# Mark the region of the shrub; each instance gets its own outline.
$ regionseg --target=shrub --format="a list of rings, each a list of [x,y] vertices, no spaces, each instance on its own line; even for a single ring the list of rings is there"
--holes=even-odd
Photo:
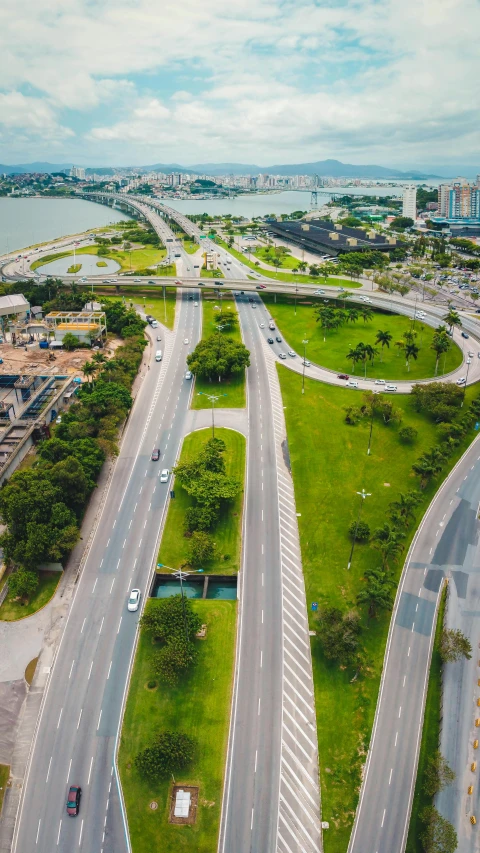
[[[191,566],[201,566],[201,564],[209,561],[213,558],[215,551],[215,544],[211,536],[206,532],[197,530],[192,535],[190,542],[190,552],[189,557]]]
[[[19,570],[10,575],[8,582],[9,592],[15,597],[19,597],[28,600],[38,587],[39,579],[38,573],[34,571]]]
[[[164,731],[157,736],[152,746],[148,747],[136,756],[135,765],[141,776],[150,781],[155,781],[159,778],[170,776],[173,772],[181,770],[190,764],[194,757],[196,742],[184,733]]]
[[[405,426],[400,429],[398,434],[400,439],[403,443],[409,444],[413,444],[416,440],[418,435],[418,431],[413,427]]]
[[[349,533],[352,538],[356,535],[356,541],[367,541],[370,536],[370,529],[368,524],[364,521],[360,521],[357,527],[357,522],[353,520],[349,527]]]
[[[343,613],[340,609],[333,607],[324,607],[319,611],[317,621],[317,632],[325,657],[330,660],[336,661],[342,665],[352,664],[358,661],[359,653],[359,636],[361,632],[360,620],[358,614],[354,612]]]

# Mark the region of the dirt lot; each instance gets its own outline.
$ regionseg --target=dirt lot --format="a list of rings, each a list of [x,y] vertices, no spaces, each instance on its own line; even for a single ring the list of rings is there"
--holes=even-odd
[[[60,373],[80,373],[84,363],[91,358],[93,352],[89,349],[80,349],[72,352],[60,351],[51,352],[47,350],[40,350],[37,345],[28,347],[26,352],[24,347],[15,347],[7,343],[0,345],[0,357],[4,359],[0,369],[1,373],[35,373],[39,372]],[[111,339],[103,352],[107,358],[112,357],[116,348],[123,343],[118,339]],[[54,355],[54,360],[48,357]]]

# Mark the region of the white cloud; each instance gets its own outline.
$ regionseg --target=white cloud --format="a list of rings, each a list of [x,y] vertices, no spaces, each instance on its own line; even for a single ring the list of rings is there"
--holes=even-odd
[[[477,34],[480,27],[480,6],[476,0],[381,0],[350,0],[320,3],[313,0],[240,0],[226,5],[223,0],[163,0],[160,5],[145,0],[65,0],[59,5],[47,0],[4,0],[0,8],[0,90],[8,100],[6,114],[0,107],[0,127],[15,119],[29,139],[34,123],[44,124],[55,139],[67,137],[59,117],[66,108],[77,113],[76,127],[84,121],[86,145],[64,149],[101,162],[112,156],[116,161],[236,159],[245,158],[259,162],[302,161],[330,156],[386,162],[424,161],[478,156],[479,142],[478,124],[480,60]],[[159,71],[173,80],[165,92],[156,90]],[[21,91],[30,93],[26,110],[20,108]]]

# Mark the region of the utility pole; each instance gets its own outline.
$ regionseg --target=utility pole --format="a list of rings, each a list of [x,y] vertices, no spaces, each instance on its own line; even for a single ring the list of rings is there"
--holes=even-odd
[[[357,534],[362,512],[364,500],[369,496],[371,496],[371,493],[366,493],[363,488],[362,491],[356,493],[361,497],[361,501],[353,540],[347,568],[348,571],[351,566]]]
[[[306,359],[306,345],[307,345],[309,341],[308,339],[304,339],[302,342],[304,347],[303,369],[302,382],[302,394],[304,394],[305,386],[305,371],[306,363],[305,365]]]
[[[206,396],[210,401],[212,405],[212,437],[214,440],[215,436],[214,410],[215,402],[219,400],[221,396],[227,396],[227,394],[215,395],[209,395],[202,392],[196,392],[200,395]]]

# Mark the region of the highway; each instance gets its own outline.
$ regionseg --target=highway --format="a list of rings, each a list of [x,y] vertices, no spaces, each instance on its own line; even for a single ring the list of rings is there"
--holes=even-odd
[[[480,496],[480,444],[477,438],[454,469],[437,494],[422,522],[410,549],[399,586],[392,618],[377,709],[359,804],[348,853],[404,853],[415,781],[437,605],[442,579],[446,576],[453,578],[454,594],[465,600],[464,609],[478,608],[478,585],[474,557],[478,532],[476,513]],[[470,681],[465,697],[469,715],[469,731],[462,733],[460,758],[461,780],[465,778],[467,754],[471,756],[474,727],[474,682]],[[444,740],[455,743],[457,714],[445,716]],[[445,792],[444,802],[453,800],[450,790]],[[462,851],[479,849],[475,846],[461,846]],[[462,792],[461,803],[465,804],[466,788]],[[469,603],[464,599],[468,589],[470,594]],[[455,808],[458,817],[460,799]],[[472,783],[478,778],[470,773]],[[477,785],[475,803],[479,802]],[[446,756],[451,759],[451,748]]]
[[[17,853],[50,853],[54,850],[69,853],[74,849],[118,853],[127,849],[116,774],[114,770],[114,752],[124,693],[137,629],[138,613],[127,613],[126,602],[130,588],[137,586],[147,595],[162,521],[168,503],[169,485],[160,483],[160,469],[175,465],[193,384],[184,378],[186,356],[200,338],[201,310],[183,293],[179,310],[177,329],[163,340],[164,359],[160,364],[154,361],[156,330],[152,335],[150,367],[129,417],[105,506],[80,580],[47,687],[17,822],[13,850]],[[79,818],[69,819],[64,808],[69,784],[81,784],[83,792]],[[152,448],[161,447],[161,462],[150,461]],[[189,346],[183,344],[184,336],[189,338]]]

